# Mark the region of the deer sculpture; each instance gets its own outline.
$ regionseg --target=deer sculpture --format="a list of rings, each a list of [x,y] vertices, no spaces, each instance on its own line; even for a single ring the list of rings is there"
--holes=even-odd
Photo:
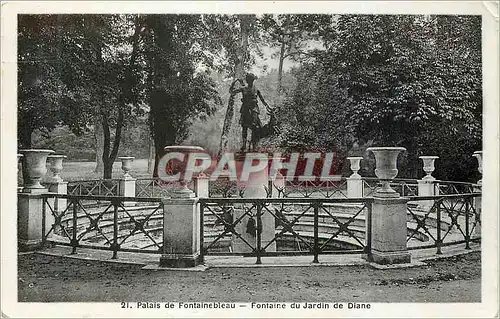
[[[279,134],[279,129],[278,124],[276,119],[275,110],[274,108],[268,107],[267,109],[267,113],[270,117],[268,122],[262,126],[252,126],[251,129],[252,135],[251,133],[250,149],[254,152],[258,145],[258,144],[261,139]]]

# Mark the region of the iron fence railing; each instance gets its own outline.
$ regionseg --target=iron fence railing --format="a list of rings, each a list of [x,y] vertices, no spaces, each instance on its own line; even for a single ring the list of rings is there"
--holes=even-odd
[[[347,198],[347,179],[329,179],[331,180],[307,181],[286,181],[280,185],[274,181],[273,184],[274,188],[273,191],[277,191],[277,197],[292,198]]]
[[[209,180],[209,197],[225,198],[240,197],[244,197],[245,187],[242,183],[239,184],[235,181],[233,181],[228,178],[220,178],[216,180]]]
[[[409,204],[413,203],[416,205],[408,205],[408,238],[407,236],[408,249],[437,248],[436,254],[442,254],[441,248],[445,246],[465,243],[465,248],[469,250],[471,242],[480,240],[481,236],[480,230],[481,218],[480,213],[475,206],[474,200],[480,198],[481,193],[472,193],[470,194],[462,194],[431,196],[424,197],[420,196],[409,197]],[[411,242],[420,232],[425,237],[424,241],[430,244],[422,244],[420,239],[416,244]]]
[[[159,178],[138,178],[135,182],[135,196],[148,198],[149,197],[170,197],[173,189],[179,188],[184,186],[179,182],[173,182],[165,181]],[[186,187],[194,191],[195,190],[194,181],[186,184]]]
[[[373,197],[355,198],[344,198],[342,181],[336,181],[329,193],[317,184],[309,187],[308,193],[282,194],[277,199],[268,192],[266,198],[241,198],[242,194],[231,197],[217,197],[199,198],[200,228],[200,244],[203,255],[239,255],[256,257],[258,264],[264,256],[295,255],[312,255],[314,263],[318,261],[318,256],[324,254],[345,254],[360,253],[371,254],[371,213]],[[157,179],[141,179],[136,186],[136,197],[122,197],[114,195],[119,187],[119,183],[74,183],[69,194],[65,195],[52,193],[43,194],[42,223],[43,242],[71,246],[74,253],[80,247],[111,250],[115,259],[118,251],[161,253],[163,240],[163,207],[162,198],[170,196],[162,191],[172,185],[159,185]],[[436,253],[440,255],[442,246],[464,243],[466,248],[470,248],[470,243],[480,240],[481,211],[476,208],[481,195],[472,184],[450,182],[456,187],[447,187],[452,194],[442,194],[434,196],[415,196],[415,180],[395,180],[392,184],[396,191],[403,193],[409,201],[407,207],[407,249],[436,248]],[[379,180],[367,179],[367,183],[372,185],[375,192]],[[245,190],[235,184],[227,183],[239,192]],[[105,195],[92,195],[102,190]],[[441,187],[447,182],[438,181]],[[239,243],[240,248],[236,249],[235,243]],[[273,185],[268,185],[267,190],[272,189]],[[230,193],[221,192],[218,196]]]
[[[417,180],[407,179],[393,179],[389,184],[391,187],[393,189],[403,197],[410,196],[418,196],[418,185]],[[379,187],[381,187],[381,182],[384,180],[370,177],[363,177],[363,197],[373,196]]]
[[[120,185],[119,180],[115,179],[105,179],[101,180],[97,179],[95,180],[69,181],[67,185],[67,194],[71,195],[88,196],[119,196],[120,192]]]
[[[304,198],[347,198],[347,178],[343,178],[315,181],[286,181],[279,183],[271,178],[266,186],[267,197]],[[97,180],[68,181],[67,194],[72,195],[99,196],[120,196],[120,179]],[[166,182],[159,178],[136,178],[135,183],[135,197],[170,197],[172,189],[180,186],[179,182]],[[209,197],[227,198],[234,197],[243,197],[245,190],[245,185],[225,178],[220,178],[215,181],[209,180]],[[467,194],[475,192],[475,185],[470,183],[436,180],[432,182],[435,186],[435,195]],[[393,179],[389,185],[403,197],[410,196],[418,196],[418,180],[412,179]],[[371,197],[381,185],[381,179],[370,177],[362,177],[363,197]],[[194,180],[186,186],[196,192]],[[277,194],[271,195],[274,191]]]
[[[256,257],[256,263],[260,264],[262,256],[295,255],[313,255],[313,262],[318,262],[319,254],[352,253],[371,253],[371,207],[372,199],[318,198],[262,198],[258,199],[240,198],[201,198],[200,202],[201,234],[201,249],[202,255],[243,255]],[[335,211],[338,204],[354,205],[354,210],[340,215]],[[248,252],[231,251],[231,247],[235,247],[237,242]],[[207,228],[207,220],[212,220],[212,228]],[[283,250],[290,242],[298,244]],[[266,229],[271,229],[271,234],[266,236]],[[220,247],[226,247],[229,251],[220,251]],[[263,224],[263,220],[271,221],[270,224]],[[206,236],[207,229],[211,232],[211,236]],[[220,242],[230,242],[230,247]],[[214,231],[214,226],[220,226]]]
[[[44,194],[42,210],[42,239],[44,246],[49,243],[72,246],[72,253],[76,253],[78,247],[108,250],[113,252],[112,258],[117,258],[117,251],[156,253],[161,253],[163,233],[163,204],[160,198],[146,198],[107,196],[91,196]],[[51,199],[58,200],[67,200],[66,209],[58,212],[51,203]],[[102,205],[96,207],[85,205],[88,201],[93,202],[99,201]]]
[[[433,182],[434,184],[435,194],[445,195],[462,194],[472,193],[476,192],[474,184],[462,182],[448,181],[441,181],[437,180]]]

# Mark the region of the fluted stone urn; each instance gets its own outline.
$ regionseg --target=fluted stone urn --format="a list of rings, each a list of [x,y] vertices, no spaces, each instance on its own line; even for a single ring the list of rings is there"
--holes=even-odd
[[[475,151],[472,156],[476,158],[478,162],[478,170],[482,176],[483,171],[482,164],[483,160],[482,159],[482,155],[483,151]],[[482,177],[478,182],[477,184],[480,185],[482,184]]]
[[[435,168],[434,164],[435,160],[439,158],[438,156],[421,156],[418,158],[422,159],[423,163],[423,169],[426,174],[428,174],[421,179],[427,181],[432,181],[436,179],[432,176],[432,174],[435,169]]]
[[[375,196],[380,197],[399,197],[399,194],[395,190],[390,187],[390,181],[396,177],[398,173],[397,164],[397,158],[399,153],[407,150],[402,147],[371,147],[366,150],[373,152],[375,156],[376,164],[375,174],[380,180],[381,178],[382,187],[376,190]]]
[[[122,163],[123,178],[125,179],[129,179],[133,177],[130,175],[131,165],[135,157],[125,156],[123,157],[119,157]]]
[[[353,173],[350,177],[351,178],[361,178],[361,177],[358,173],[358,172],[360,169],[360,161],[364,158],[362,157],[347,157],[347,158],[350,162],[350,168]]]
[[[28,176],[28,180],[24,182],[23,192],[29,192],[34,189],[44,189],[40,182],[43,177],[47,173],[47,169],[46,164],[48,155],[54,153],[54,150],[36,149],[27,149],[25,150],[20,150],[20,152],[24,157],[23,165],[26,165],[26,169]]]
[[[164,147],[165,153],[180,153],[184,154],[184,160],[182,161],[174,159],[169,160],[164,167],[158,167],[158,171],[163,170],[169,175],[173,175],[180,174],[180,182],[179,180],[180,187],[174,190],[174,194],[175,192],[177,197],[193,197],[194,193],[187,187],[187,183],[185,179],[186,175],[192,176],[194,172],[187,170],[192,170],[192,167],[187,167],[187,163],[190,153],[205,153],[205,151],[202,147],[196,146],[183,146],[181,145],[177,146],[173,145]],[[160,160],[160,165],[162,162]]]
[[[63,180],[60,176],[60,174],[63,168],[63,159],[67,157],[64,155],[49,155],[48,157],[48,161],[50,165],[49,168],[53,175],[50,179],[50,182],[54,183],[58,182],[62,182]]]

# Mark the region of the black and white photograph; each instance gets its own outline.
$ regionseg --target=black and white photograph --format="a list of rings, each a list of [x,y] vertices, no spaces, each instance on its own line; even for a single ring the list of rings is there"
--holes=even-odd
[[[73,4],[69,1],[2,1],[1,238],[2,316],[10,318],[170,318],[395,317],[494,318],[499,316],[498,273],[499,201],[499,1],[227,1],[157,2],[83,1]]]

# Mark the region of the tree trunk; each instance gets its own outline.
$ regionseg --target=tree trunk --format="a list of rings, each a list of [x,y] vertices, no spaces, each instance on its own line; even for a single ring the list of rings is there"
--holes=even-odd
[[[96,114],[95,119],[94,127],[95,149],[96,154],[95,155],[96,167],[95,165],[94,173],[102,174],[104,169],[104,165],[103,162],[102,157],[104,145],[104,139],[102,123],[101,122],[102,120],[99,114]]]
[[[110,139],[111,141],[110,130],[108,120],[110,115],[104,112],[101,118],[103,131],[103,141],[104,139],[103,148],[102,158],[103,164],[103,179],[112,179],[112,170],[113,162],[110,163],[109,159],[110,151]]]
[[[149,141],[148,160],[148,167],[147,169],[148,173],[153,173],[153,169],[155,161],[155,151],[154,142],[152,137],[150,133],[149,136]]]
[[[153,177],[158,177],[158,172],[159,166],[158,168],[159,161],[161,158],[165,153],[164,148],[168,145],[172,145],[172,141],[167,141],[166,135],[162,126],[157,123],[153,123],[154,139],[154,144],[153,146],[155,150],[154,154],[155,154],[154,160],[153,173]]]
[[[278,95],[281,93],[282,89],[282,82],[283,68],[284,58],[285,60],[286,44],[284,40],[281,44],[279,60],[278,75],[278,82],[277,89]]]
[[[21,127],[23,128],[18,130],[18,136],[20,149],[28,149],[32,148],[32,136],[33,130],[31,127],[23,126]]]
[[[103,154],[102,158],[104,166],[103,175],[104,179],[112,179],[112,170],[114,162],[118,153],[119,146],[121,139],[122,127],[123,129],[124,116],[122,106],[118,110],[118,116],[115,131],[115,135],[112,148],[111,147],[111,140],[110,129],[108,121],[110,116],[107,114],[103,116],[104,145]]]
[[[253,16],[246,15],[242,15],[238,18],[240,19],[241,39],[241,42],[238,47],[235,68],[235,78],[242,79],[243,81],[244,75],[244,65],[248,58],[248,37],[251,26]],[[230,96],[224,120],[219,149],[219,157],[223,154],[228,151],[229,134],[231,127],[234,114],[234,96]]]
[[[134,97],[132,91],[132,84],[133,68],[136,62],[138,51],[138,40],[141,27],[139,23],[139,17],[137,16],[135,20],[135,29],[132,41],[133,42],[131,55],[125,76],[126,78],[122,86],[118,110],[117,109],[118,115],[116,120],[115,135],[112,148],[111,147],[111,142],[109,122],[109,113],[103,113],[102,121],[102,125],[104,133],[104,141],[103,154],[102,158],[104,163],[104,169],[103,173],[104,179],[112,179],[112,170],[114,162],[117,156],[121,139],[122,131],[124,124],[124,111],[127,106],[127,103],[130,102],[137,106],[136,103],[137,101]],[[100,62],[102,62],[102,53],[99,57]]]

